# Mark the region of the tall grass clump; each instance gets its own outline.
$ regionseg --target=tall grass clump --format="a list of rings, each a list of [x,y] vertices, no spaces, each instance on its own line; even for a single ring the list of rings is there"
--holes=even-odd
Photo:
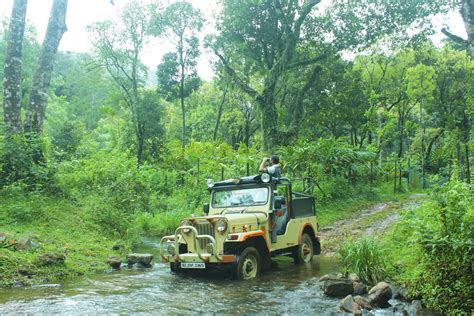
[[[387,278],[387,264],[384,258],[383,252],[377,243],[373,238],[367,237],[359,239],[346,241],[340,251],[342,265],[346,273],[353,273],[357,274],[361,281],[367,284],[373,285]]]

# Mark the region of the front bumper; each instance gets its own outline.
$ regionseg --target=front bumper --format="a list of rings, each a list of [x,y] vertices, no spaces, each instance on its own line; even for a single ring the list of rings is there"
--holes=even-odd
[[[195,227],[191,226],[179,226],[176,230],[174,235],[165,236],[160,240],[161,258],[166,262],[186,262],[223,263],[232,263],[236,261],[235,255],[218,255],[216,252],[216,241],[214,237],[210,235],[200,235]],[[180,254],[179,251],[180,240],[186,241],[186,239],[191,241],[192,245],[196,252],[191,252]],[[201,243],[198,241],[207,239],[212,246],[213,252],[209,253],[206,249],[201,249]],[[175,254],[168,254],[167,247],[171,242],[174,246]],[[191,230],[186,234],[191,237],[183,238],[181,232],[185,229]]]

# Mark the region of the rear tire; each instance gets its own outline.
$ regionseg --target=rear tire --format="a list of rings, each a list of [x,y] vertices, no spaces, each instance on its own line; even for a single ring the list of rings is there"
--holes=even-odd
[[[302,236],[302,243],[298,246],[295,249],[294,254],[293,252],[293,257],[295,264],[300,264],[307,263],[311,261],[312,261],[314,254],[313,241],[311,237],[306,233],[305,232]]]
[[[260,260],[260,256],[256,248],[252,247],[248,247],[243,250],[238,259],[235,270],[235,275],[238,280],[249,280],[255,278],[260,274],[261,264]]]

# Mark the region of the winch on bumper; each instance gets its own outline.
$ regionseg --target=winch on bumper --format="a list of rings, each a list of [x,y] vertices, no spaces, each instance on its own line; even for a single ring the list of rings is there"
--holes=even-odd
[[[206,263],[213,264],[225,264],[232,263],[236,261],[235,255],[224,255],[222,247],[227,233],[222,234],[216,238],[223,239],[218,241],[221,247],[217,244],[213,226],[208,222],[203,222],[195,221],[194,226],[188,225],[184,225],[177,228],[174,235],[165,236],[161,240],[160,244],[161,252],[161,256],[164,262],[171,262],[181,263],[181,268],[206,268]]]

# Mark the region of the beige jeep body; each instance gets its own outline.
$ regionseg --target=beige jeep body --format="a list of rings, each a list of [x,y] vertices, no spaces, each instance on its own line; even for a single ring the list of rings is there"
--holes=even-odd
[[[161,255],[163,260],[170,263],[171,270],[177,273],[185,270],[230,267],[238,279],[250,279],[256,277],[261,270],[270,267],[271,257],[278,255],[288,255],[293,257],[296,263],[310,262],[314,254],[320,254],[320,244],[317,232],[318,226],[315,214],[314,198],[306,194],[293,192],[291,180],[285,178],[275,179],[266,174],[227,180],[208,185],[211,196],[209,205],[205,207],[207,215],[199,217],[193,217],[183,220],[173,235],[163,237],[161,241]]]

